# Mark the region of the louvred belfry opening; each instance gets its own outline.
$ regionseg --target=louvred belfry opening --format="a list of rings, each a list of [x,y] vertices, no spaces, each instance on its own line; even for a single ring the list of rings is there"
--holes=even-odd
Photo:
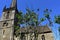
[[[8,10],[6,17],[6,19],[9,19],[9,12]]]

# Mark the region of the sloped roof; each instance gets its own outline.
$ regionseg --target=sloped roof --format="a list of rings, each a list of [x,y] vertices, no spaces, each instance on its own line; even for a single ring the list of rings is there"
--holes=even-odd
[[[51,31],[48,26],[42,26],[34,27],[30,26],[28,27],[24,27],[20,28],[20,32],[23,33],[30,33],[28,32],[34,33],[32,32],[39,33],[47,33],[51,32]]]

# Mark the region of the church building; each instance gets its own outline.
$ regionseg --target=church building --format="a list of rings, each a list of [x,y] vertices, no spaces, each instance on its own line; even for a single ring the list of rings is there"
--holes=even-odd
[[[32,27],[33,26],[28,27],[24,27],[20,28],[19,33],[20,31],[20,34],[19,39],[15,39],[18,38],[14,36],[14,26],[15,20],[15,16],[17,12],[17,1],[15,0],[11,0],[13,1],[11,5],[11,7],[6,9],[6,8],[5,6],[2,13],[2,17],[0,21],[0,40],[54,40],[53,34],[52,31],[47,27],[49,26],[44,26]]]

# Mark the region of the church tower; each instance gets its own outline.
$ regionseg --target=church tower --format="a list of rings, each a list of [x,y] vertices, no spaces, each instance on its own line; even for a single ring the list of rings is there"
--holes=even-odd
[[[12,2],[11,7],[6,9],[6,7],[4,7],[4,9],[2,13],[2,15],[3,13],[2,18],[0,22],[0,40],[13,40],[14,27],[14,21],[17,8],[17,0],[12,0]]]

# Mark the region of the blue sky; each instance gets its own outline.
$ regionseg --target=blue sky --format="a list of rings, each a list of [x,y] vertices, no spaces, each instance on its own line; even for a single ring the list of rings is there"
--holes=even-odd
[[[60,0],[17,0],[18,4],[17,2],[18,6],[17,4],[19,12],[21,10],[25,13],[26,12],[25,8],[29,7],[30,9],[34,9],[36,11],[37,8],[41,9],[39,10],[41,11],[37,12],[39,14],[39,18],[42,17],[43,17],[43,12],[45,8],[52,9],[52,13],[50,14],[52,22],[53,21],[54,22],[54,15],[60,15]],[[0,18],[2,16],[2,12],[5,5],[6,5],[7,8],[9,8],[12,2],[12,0],[3,0],[5,1],[1,0],[0,1]],[[58,30],[59,25],[55,23],[52,25],[54,26],[50,28],[52,29],[55,39],[55,40],[59,40],[59,36],[60,38]],[[46,22],[45,20],[44,25]],[[47,22],[48,22],[48,21],[47,20]]]

